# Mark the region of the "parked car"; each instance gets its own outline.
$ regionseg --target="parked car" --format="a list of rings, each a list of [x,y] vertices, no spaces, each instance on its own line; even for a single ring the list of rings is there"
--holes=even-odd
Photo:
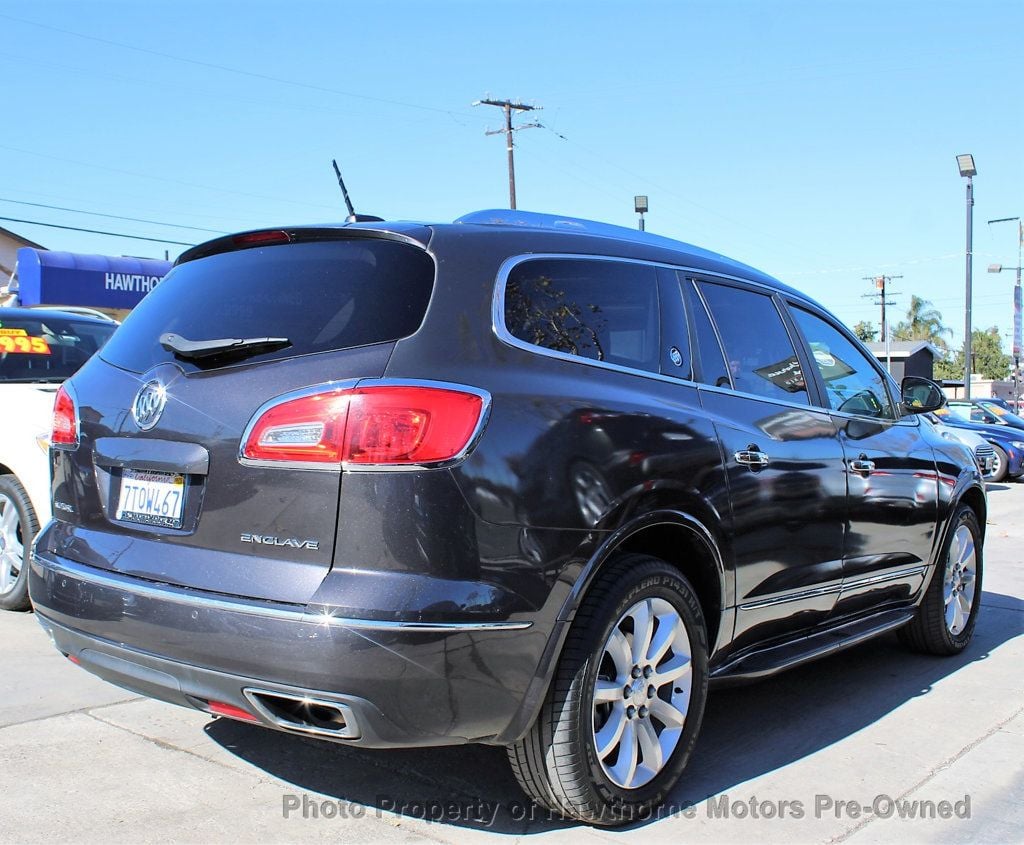
[[[116,326],[108,317],[96,318],[50,309],[0,308],[0,610],[27,610],[30,605],[28,595],[28,551],[38,527],[50,519],[49,469],[47,455],[55,394],[60,383],[70,376],[109,338]]]
[[[994,476],[1000,467],[1000,462],[996,459],[995,447],[983,436],[983,432],[976,432],[966,427],[949,425],[943,421],[943,417],[933,413],[922,415],[935,427],[940,436],[961,442],[971,450],[984,478],[995,480]],[[1002,470],[1005,474],[1006,461],[1001,461]]]
[[[993,446],[996,465],[990,477],[990,481],[999,482],[1007,479],[1015,480],[1024,475],[1024,431],[1008,425],[987,424],[982,422],[971,422],[948,408],[941,408],[935,411],[945,425],[977,434],[983,437]]]
[[[100,677],[153,698],[285,731],[373,749],[474,742],[504,745],[519,783],[536,802],[568,817],[606,826],[635,820],[663,800],[681,775],[697,738],[710,683],[758,679],[896,629],[909,647],[932,654],[956,655],[970,643],[979,612],[987,502],[983,480],[969,450],[919,419],[944,401],[935,383],[908,377],[898,397],[874,358],[839,321],[804,295],[743,264],[677,241],[588,221],[502,210],[469,215],[452,224],[368,223],[258,231],[220,238],[187,250],[98,355],[58,392],[51,446],[55,518],[36,543],[30,586],[39,621],[62,653]]]
[[[1014,412],[1015,409],[1012,406],[1010,402],[1000,397],[979,398],[974,400],[980,407],[996,407],[1008,412]]]
[[[955,415],[967,421],[989,425],[1005,426],[1024,432],[1024,419],[996,404],[990,400],[953,400],[948,403],[949,410]]]

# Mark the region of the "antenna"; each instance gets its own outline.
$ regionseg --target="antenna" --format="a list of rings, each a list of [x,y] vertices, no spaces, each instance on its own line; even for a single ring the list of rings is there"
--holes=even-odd
[[[346,222],[357,222],[357,217],[353,205],[351,201],[336,160],[332,158],[332,163],[347,209],[349,213]]]

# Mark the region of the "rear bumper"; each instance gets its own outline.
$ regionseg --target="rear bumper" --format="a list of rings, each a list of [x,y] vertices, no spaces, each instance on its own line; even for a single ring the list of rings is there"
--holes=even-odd
[[[105,680],[156,699],[206,711],[210,700],[242,709],[267,726],[313,734],[367,747],[401,747],[486,741],[504,732],[518,711],[548,639],[545,627],[528,621],[428,623],[344,619],[298,606],[246,600],[165,585],[88,567],[36,549],[30,572],[30,590],[39,621],[59,650]],[[303,730],[254,704],[253,690],[296,700],[313,699],[344,711],[349,725],[345,732]]]

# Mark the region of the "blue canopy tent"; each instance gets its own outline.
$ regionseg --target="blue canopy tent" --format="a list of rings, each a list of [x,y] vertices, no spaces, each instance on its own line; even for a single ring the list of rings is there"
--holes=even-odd
[[[123,315],[137,305],[145,295],[162,280],[172,263],[162,260],[67,253],[25,247],[18,250],[16,274],[18,300],[21,305],[85,306]]]

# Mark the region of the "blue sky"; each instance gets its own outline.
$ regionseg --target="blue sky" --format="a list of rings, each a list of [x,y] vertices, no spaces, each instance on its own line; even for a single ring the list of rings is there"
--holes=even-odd
[[[1024,5],[1020,0],[890,2],[467,2],[162,2],[0,0],[0,73],[6,117],[0,148],[0,215],[195,243],[212,233],[33,207],[16,200],[222,231],[278,224],[337,220],[345,216],[329,160],[338,157],[358,210],[392,218],[448,221],[468,211],[508,204],[503,138],[483,135],[501,124],[498,110],[470,105],[484,94],[536,103],[542,127],[516,133],[519,208],[568,214],[634,226],[633,194],[650,195],[649,230],[720,251],[771,273],[818,298],[849,323],[879,319],[863,275],[896,274],[896,312],[905,311],[911,292],[931,299],[962,338],[964,294],[964,183],[956,171],[956,153],[975,155],[975,325],[1010,331],[1012,273],[986,274],[988,263],[1016,264],[1016,230],[1012,224],[985,225],[990,218],[1024,215],[1024,163],[1020,52]],[[0,221],[2,225],[56,250],[159,256],[179,247]]]

